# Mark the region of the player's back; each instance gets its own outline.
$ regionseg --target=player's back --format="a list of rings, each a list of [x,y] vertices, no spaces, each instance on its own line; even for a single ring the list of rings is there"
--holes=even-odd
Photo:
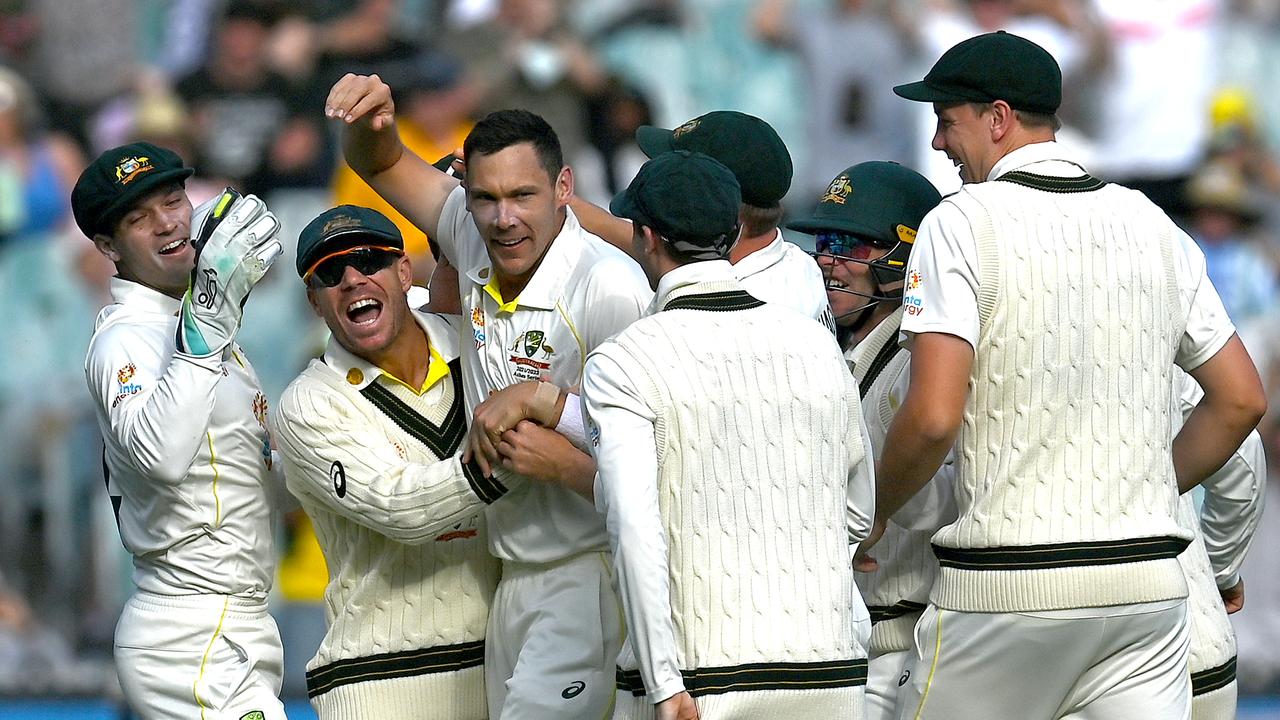
[[[804,662],[842,660],[865,655],[854,632],[856,621],[850,600],[854,595],[845,521],[847,484],[852,464],[862,458],[858,397],[842,379],[849,373],[833,337],[825,327],[788,309],[763,304],[741,291],[674,297],[660,312],[636,322],[611,343],[637,359],[647,376],[633,379],[656,414],[655,429],[659,455],[659,502],[667,537],[672,607],[682,668],[716,667],[755,662]]]

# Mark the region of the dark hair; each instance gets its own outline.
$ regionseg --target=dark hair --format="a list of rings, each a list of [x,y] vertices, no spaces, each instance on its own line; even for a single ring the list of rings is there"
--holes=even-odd
[[[464,141],[464,154],[468,161],[476,155],[490,155],[517,144],[528,143],[532,145],[542,166],[551,180],[555,181],[564,165],[561,147],[556,133],[542,117],[523,109],[492,111],[475,125]]]
[[[784,210],[780,205],[767,208],[755,206],[748,203],[742,203],[740,211],[742,222],[742,233],[744,237],[759,237],[776,229],[784,216]]]

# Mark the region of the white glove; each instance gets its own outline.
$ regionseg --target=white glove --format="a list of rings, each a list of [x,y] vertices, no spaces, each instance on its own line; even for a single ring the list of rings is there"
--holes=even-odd
[[[221,354],[232,342],[242,320],[242,308],[252,289],[284,250],[276,238],[281,224],[260,199],[252,195],[242,197],[229,187],[223,194],[195,209],[192,218],[192,241],[198,255],[188,289],[183,299],[176,340],[178,352],[199,357]]]

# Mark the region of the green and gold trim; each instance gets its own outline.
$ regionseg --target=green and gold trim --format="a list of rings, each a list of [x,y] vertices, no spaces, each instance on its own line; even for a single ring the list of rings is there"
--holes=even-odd
[[[686,690],[694,697],[744,691],[818,689],[862,686],[866,684],[868,667],[866,659],[845,660],[807,663],[759,663],[720,667],[701,668],[681,671]],[[646,694],[639,670],[625,670],[618,668],[616,672],[617,688],[638,697]]]
[[[1110,565],[1151,561],[1175,558],[1189,545],[1190,540],[1174,537],[1150,537],[1097,542],[1085,542],[980,548],[952,548],[933,544],[932,548],[941,567],[977,571],[1010,570],[1033,570]]]

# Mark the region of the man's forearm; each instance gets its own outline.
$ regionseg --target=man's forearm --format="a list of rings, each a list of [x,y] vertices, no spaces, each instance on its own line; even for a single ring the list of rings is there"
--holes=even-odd
[[[357,123],[343,126],[342,139],[344,159],[347,163],[361,178],[366,180],[394,166],[405,151],[394,122],[382,129],[374,131],[367,123]]]
[[[1191,413],[1173,442],[1173,463],[1180,493],[1185,493],[1222,468],[1255,427],[1257,421],[1253,414],[1242,411],[1232,403],[1220,403],[1207,392],[1204,398]]]
[[[885,521],[900,509],[928,483],[942,465],[955,439],[955,432],[931,434],[925,431],[914,412],[914,406],[910,397],[891,424],[876,475],[876,521]]]

